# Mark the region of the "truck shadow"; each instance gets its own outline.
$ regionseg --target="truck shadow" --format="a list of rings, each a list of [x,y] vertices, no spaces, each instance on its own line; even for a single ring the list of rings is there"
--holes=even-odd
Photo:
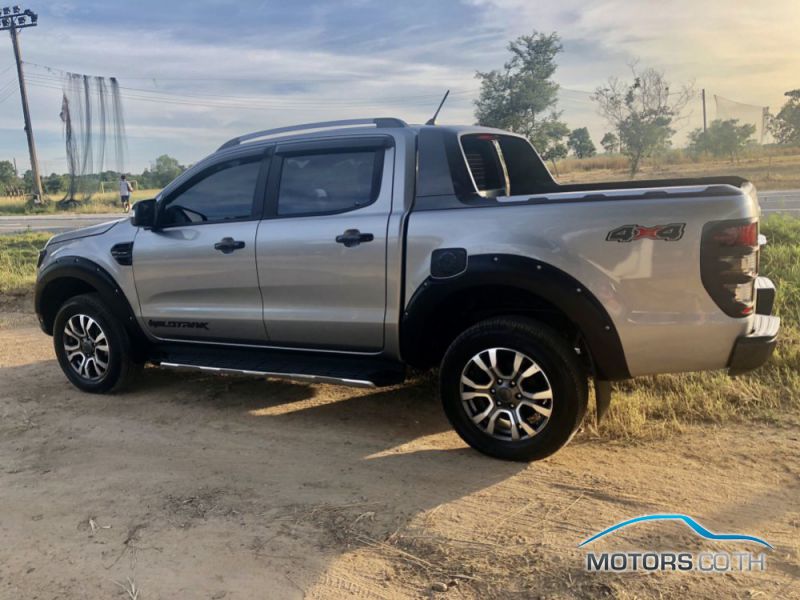
[[[35,493],[47,493],[53,483],[69,507],[91,506],[93,511],[107,515],[110,507],[132,523],[153,523],[142,531],[142,545],[164,547],[163,553],[141,553],[137,559],[143,570],[150,560],[178,571],[197,570],[216,575],[218,566],[210,558],[202,567],[168,551],[169,530],[178,522],[181,530],[191,529],[192,544],[215,546],[220,525],[230,536],[241,536],[242,568],[258,563],[269,572],[277,564],[260,556],[255,539],[270,539],[271,554],[296,554],[299,548],[316,558],[291,566],[305,591],[324,580],[338,558],[374,539],[380,541],[417,523],[421,514],[459,500],[464,511],[482,514],[485,508],[471,496],[514,477],[529,466],[490,459],[466,447],[452,431],[440,408],[434,378],[425,375],[397,388],[363,390],[280,381],[222,377],[148,369],[144,378],[128,393],[111,396],[84,395],[67,383],[54,360],[0,369],[0,384],[11,389],[34,373],[44,374],[23,394],[7,393],[5,402],[19,398],[37,426],[18,435],[30,435],[31,464],[50,473]],[[58,453],[50,452],[54,432],[66,426],[74,435],[59,441]],[[215,509],[200,516],[188,513],[205,502]],[[89,556],[78,568],[87,572],[97,567]],[[64,512],[44,515],[55,528]],[[131,496],[131,481],[141,482]],[[68,464],[82,464],[78,474]],[[84,516],[67,512],[75,522]]]
[[[546,461],[529,465],[492,460],[466,447],[452,431],[440,408],[434,376],[420,376],[402,387],[370,390],[149,369],[131,392],[110,396],[83,394],[69,385],[53,359],[0,368],[0,488],[3,492],[6,545],[37,570],[12,572],[6,580],[21,584],[37,577],[44,586],[45,558],[29,548],[52,547],[54,552],[74,557],[69,573],[105,589],[109,577],[122,581],[132,572],[134,559],[147,584],[161,588],[165,597],[200,596],[199,589],[253,598],[253,576],[270,597],[329,597],[346,588],[352,596],[370,597],[369,580],[384,569],[398,574],[381,593],[424,595],[423,581],[438,580],[473,564],[472,574],[492,580],[495,592],[517,589],[512,574],[553,595],[596,597],[609,591],[601,587],[617,580],[599,576],[586,579],[578,544],[602,522],[614,522],[617,517],[665,510],[658,494],[628,495],[619,485],[616,468],[601,466],[620,459],[613,452],[594,464],[595,442],[574,443]],[[721,532],[735,514],[737,529],[789,528],[790,516],[780,490],[749,497],[739,505],[707,517]],[[92,515],[114,527],[96,534],[103,544],[87,545],[84,533],[63,536],[52,532],[72,531]],[[797,576],[796,564],[776,556],[769,571],[785,578]],[[465,580],[460,587],[477,586],[465,595],[484,597],[487,590]],[[498,560],[506,566],[502,581],[495,579]],[[179,591],[171,587],[173,581],[191,582]],[[656,482],[656,489],[670,490],[670,482]],[[508,543],[522,532],[524,543]],[[488,562],[473,562],[484,551]],[[282,581],[287,573],[298,586]]]

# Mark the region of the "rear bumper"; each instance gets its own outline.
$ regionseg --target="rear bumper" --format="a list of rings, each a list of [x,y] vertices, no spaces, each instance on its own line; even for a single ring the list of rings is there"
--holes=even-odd
[[[760,315],[771,315],[774,305],[776,289],[772,281],[766,277],[760,276],[756,279],[755,285],[756,291],[756,313]]]
[[[759,277],[756,283],[757,292],[756,305],[757,314],[755,319],[753,331],[736,339],[728,365],[729,375],[736,375],[757,369],[769,359],[775,348],[780,327],[780,318],[771,315],[775,296],[775,286],[770,280],[764,277]]]

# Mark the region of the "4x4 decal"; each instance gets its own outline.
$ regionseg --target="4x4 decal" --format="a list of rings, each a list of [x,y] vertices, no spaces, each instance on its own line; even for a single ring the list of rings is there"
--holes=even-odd
[[[682,239],[686,223],[671,223],[666,225],[658,225],[650,227],[632,224],[619,227],[611,231],[607,234],[606,241],[626,242],[630,242],[642,239],[648,239],[666,241],[676,241]]]

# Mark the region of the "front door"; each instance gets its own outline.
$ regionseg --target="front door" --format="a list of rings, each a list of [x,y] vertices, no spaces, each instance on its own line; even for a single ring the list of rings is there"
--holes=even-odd
[[[171,339],[264,344],[267,338],[264,325],[255,256],[256,234],[262,209],[258,187],[263,154],[227,159],[204,168],[182,185],[159,200],[157,211],[157,226],[152,230],[140,230],[135,238],[133,252],[133,270],[144,326],[155,336],[162,339]]]
[[[268,186],[267,214],[258,231],[257,242],[258,270],[264,305],[264,319],[272,345],[294,347],[377,352],[383,348],[386,301],[386,256],[388,220],[391,211],[394,150],[383,136],[330,141],[281,144],[273,157]]]

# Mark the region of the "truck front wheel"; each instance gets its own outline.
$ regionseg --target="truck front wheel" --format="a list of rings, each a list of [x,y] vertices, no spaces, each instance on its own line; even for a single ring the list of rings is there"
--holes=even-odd
[[[491,318],[467,329],[452,343],[443,360],[440,373],[440,387],[444,410],[450,422],[464,441],[481,452],[494,457],[510,460],[529,461],[545,458],[566,444],[580,425],[586,411],[588,396],[587,379],[574,351],[566,341],[548,327],[529,318]]]
[[[91,393],[103,393],[122,390],[138,372],[140,366],[131,359],[131,342],[125,327],[115,319],[97,294],[84,294],[68,299],[57,313],[54,324],[53,336],[55,353],[62,370],[72,384],[83,391]]]

